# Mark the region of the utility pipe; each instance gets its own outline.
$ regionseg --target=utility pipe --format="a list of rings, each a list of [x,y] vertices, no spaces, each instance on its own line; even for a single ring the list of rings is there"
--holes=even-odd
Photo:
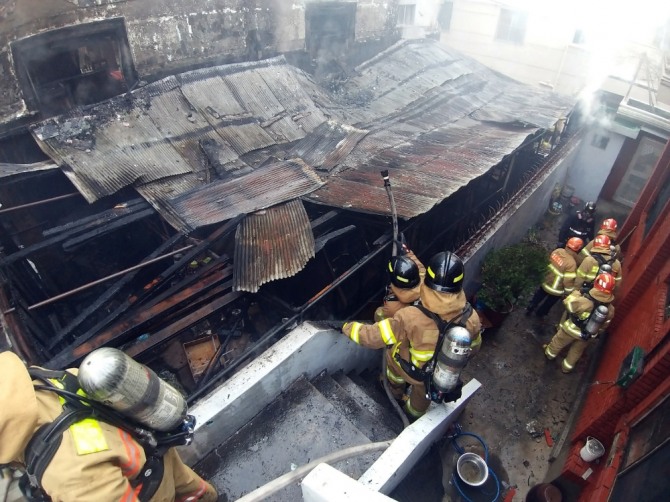
[[[32,310],[55,302],[64,298],[68,297],[102,283],[151,264],[185,251],[195,246],[193,245],[188,245],[172,252],[159,256],[118,272],[81,286],[32,305],[26,308],[28,310]],[[7,314],[16,311],[16,307],[13,307],[3,312],[3,314]]]
[[[354,457],[380,450],[386,450],[390,445],[392,441],[381,441],[383,442],[370,443],[346,448],[333,452],[300,467],[275,479],[244,496],[238,499],[237,502],[261,502],[282,489],[298,481],[305,476],[321,463],[334,463]]]

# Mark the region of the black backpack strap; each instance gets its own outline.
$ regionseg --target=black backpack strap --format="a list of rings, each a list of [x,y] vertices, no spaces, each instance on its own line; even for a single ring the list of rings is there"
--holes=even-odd
[[[129,481],[133,489],[142,484],[137,498],[143,502],[150,500],[158,489],[162,481],[164,472],[164,455],[170,445],[158,446],[150,444],[145,437],[138,436],[131,427],[124,426],[117,417],[107,414],[101,417],[97,405],[91,406],[75,398],[80,386],[76,376],[66,371],[54,371],[30,366],[28,371],[32,379],[42,381],[65,400],[64,411],[52,422],[41,426],[28,443],[25,452],[26,473],[22,479],[20,486],[25,498],[31,502],[49,502],[51,499],[41,487],[43,475],[61,445],[64,432],[72,425],[86,418],[92,417],[126,430],[145,451],[146,461],[137,478]],[[55,384],[53,380],[60,382],[63,388]],[[58,392],[64,390],[67,394]]]

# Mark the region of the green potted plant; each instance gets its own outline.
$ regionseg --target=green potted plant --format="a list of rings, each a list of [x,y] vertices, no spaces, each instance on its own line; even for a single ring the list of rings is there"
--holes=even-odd
[[[483,309],[489,320],[493,322],[495,315],[487,314],[487,310],[499,314],[508,314],[521,297],[533,291],[541,282],[546,272],[548,252],[539,244],[525,240],[519,243],[491,251],[485,257],[481,267],[482,285],[476,296],[476,303]]]

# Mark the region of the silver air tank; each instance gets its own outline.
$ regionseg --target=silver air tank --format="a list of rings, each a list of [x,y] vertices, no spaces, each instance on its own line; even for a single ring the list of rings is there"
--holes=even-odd
[[[179,392],[160,378],[149,368],[135,361],[123,352],[114,348],[100,348],[90,353],[83,361],[79,368],[78,379],[82,388],[90,398],[100,402],[143,425],[158,431],[171,431],[182,424],[187,412],[187,403]]]
[[[608,315],[608,306],[600,305],[593,311],[589,317],[584,329],[585,332],[592,336],[596,336],[599,330],[602,325],[606,320]]]
[[[445,393],[451,391],[456,387],[459,380],[461,371],[466,365],[471,352],[471,347],[473,340],[471,333],[465,328],[461,326],[453,326],[447,331],[440,351],[432,378],[435,386],[440,392]]]

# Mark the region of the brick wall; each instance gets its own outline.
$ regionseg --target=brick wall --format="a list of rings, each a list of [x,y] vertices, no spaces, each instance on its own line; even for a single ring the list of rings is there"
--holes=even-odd
[[[581,501],[606,501],[613,485],[627,442],[629,426],[670,393],[670,321],[665,315],[670,279],[670,203],[666,203],[653,226],[647,231],[645,223],[649,211],[665,183],[670,183],[670,146],[667,146],[637,204],[621,231],[622,235],[635,228],[624,252],[623,283],[616,295],[616,310],[596,373],[573,431],[570,451],[562,472],[563,477],[582,487]],[[613,384],[618,378],[622,362],[635,346],[641,347],[645,352],[644,370],[641,376],[625,390]],[[588,436],[597,437],[606,448],[606,454],[600,461],[585,463],[578,454]]]

